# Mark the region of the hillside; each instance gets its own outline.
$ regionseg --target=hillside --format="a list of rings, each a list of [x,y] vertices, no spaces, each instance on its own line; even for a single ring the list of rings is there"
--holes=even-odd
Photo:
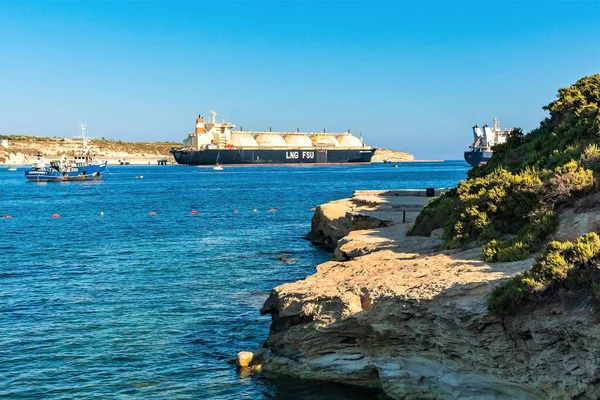
[[[413,161],[414,157],[412,154],[383,148],[378,148],[375,153],[371,161],[375,163],[380,163],[386,160],[392,162]]]
[[[411,235],[429,236],[435,229],[443,229],[446,249],[459,249],[483,244],[482,257],[489,262],[502,262],[523,260],[543,250],[543,254],[530,271],[517,276],[496,290],[490,300],[490,309],[499,312],[514,312],[527,300],[558,288],[583,288],[594,292],[600,299],[600,275],[593,272],[599,268],[600,242],[597,237],[583,235],[572,242],[547,242],[558,227],[560,216],[583,201],[588,209],[596,205],[596,195],[600,188],[600,73],[581,79],[571,86],[559,90],[557,98],[543,108],[550,113],[538,127],[526,135],[518,127],[511,132],[506,143],[495,147],[493,156],[486,166],[477,167],[470,171],[468,179],[460,183],[456,189],[441,196],[426,207],[416,220]]]
[[[17,135],[0,136],[0,140],[8,140],[8,149],[0,145],[0,164],[11,164],[19,165],[32,163],[35,159],[37,154],[40,153],[49,158],[81,149],[81,139]],[[88,146],[91,151],[97,154],[99,158],[107,160],[111,164],[117,164],[121,161],[126,161],[132,164],[155,164],[158,159],[174,160],[169,151],[170,147],[179,147],[179,143],[163,142],[128,142],[100,139],[89,140]]]

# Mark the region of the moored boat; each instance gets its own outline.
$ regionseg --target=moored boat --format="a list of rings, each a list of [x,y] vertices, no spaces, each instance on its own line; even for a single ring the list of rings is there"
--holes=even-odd
[[[36,162],[32,164],[32,168],[25,171],[25,176],[28,181],[33,182],[54,182],[71,181],[98,180],[103,178],[103,174],[107,165],[106,161],[97,160],[95,155],[90,152],[87,147],[87,142],[88,138],[85,135],[85,125],[80,125],[81,130],[82,150],[69,156],[63,154],[59,160],[46,161],[42,154],[38,154]]]
[[[253,131],[233,130],[234,125],[228,122],[218,123],[215,118],[216,113],[211,110],[212,120],[206,123],[201,115],[196,120],[196,128],[194,133],[190,133],[184,141],[182,148],[172,148],[171,152],[178,164],[195,165],[214,165],[218,163],[222,165],[265,164],[320,164],[343,163],[369,163],[376,149],[365,145],[361,138],[355,136],[348,132],[339,133],[313,132],[281,132],[263,131]]]
[[[464,160],[472,166],[479,166],[487,163],[493,154],[493,147],[497,145],[505,142],[512,129],[513,128],[505,129],[499,128],[499,122],[497,118],[494,118],[493,123],[493,127],[489,127],[487,124],[482,127],[476,125],[472,127],[474,140],[468,151],[464,151]]]

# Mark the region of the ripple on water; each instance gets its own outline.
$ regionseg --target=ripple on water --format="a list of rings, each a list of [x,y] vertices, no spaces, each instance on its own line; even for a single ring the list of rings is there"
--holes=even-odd
[[[270,318],[260,316],[258,311],[274,286],[306,277],[317,265],[331,256],[303,239],[310,228],[311,208],[326,201],[349,196],[356,189],[450,187],[466,176],[467,167],[465,163],[412,164],[391,168],[384,165],[307,168],[228,168],[224,175],[192,167],[111,167],[105,181],[39,185],[26,183],[21,175],[0,170],[0,214],[13,216],[0,222],[0,398],[101,398],[322,399],[342,398],[353,400],[375,398],[373,392],[287,378],[238,374],[228,362],[241,349],[257,348],[266,338]],[[280,257],[297,259],[294,263],[281,262]],[[132,179],[137,175],[145,175],[143,180]]]

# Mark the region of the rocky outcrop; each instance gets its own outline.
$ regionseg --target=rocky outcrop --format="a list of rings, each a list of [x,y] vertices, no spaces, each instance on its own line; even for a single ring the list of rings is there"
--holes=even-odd
[[[414,155],[405,152],[401,152],[382,148],[378,148],[375,152],[372,158],[371,162],[380,163],[386,161],[393,162],[414,161]]]
[[[320,208],[320,215],[312,226],[321,230],[316,236],[336,244],[336,259],[317,266],[316,273],[300,281],[282,285],[274,289],[260,312],[273,317],[262,369],[306,378],[326,380],[383,389],[391,398],[492,399],[535,399],[600,398],[600,327],[597,306],[587,295],[559,294],[553,302],[527,305],[518,315],[500,316],[488,313],[487,300],[492,289],[501,282],[530,267],[534,258],[517,262],[489,264],[481,260],[481,248],[459,251],[434,251],[440,242],[437,238],[405,237],[408,224],[402,224],[390,208],[390,199],[362,199],[357,195],[352,199],[326,204]],[[376,221],[379,212],[383,218],[375,229],[351,231],[354,226],[348,215],[368,215]],[[328,221],[338,221],[339,225],[328,230]],[[561,219],[561,226],[569,225],[569,219]],[[329,213],[331,205],[336,213]],[[342,239],[342,232],[350,232]]]

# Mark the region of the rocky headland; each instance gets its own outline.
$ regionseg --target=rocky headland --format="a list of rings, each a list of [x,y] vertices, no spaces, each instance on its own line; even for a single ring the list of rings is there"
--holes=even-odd
[[[260,312],[272,318],[270,332],[262,350],[247,358],[243,367],[380,389],[393,399],[600,399],[600,235],[600,148],[597,143],[600,132],[600,74],[582,78],[570,87],[560,89],[556,100],[543,108],[551,115],[527,135],[515,127],[504,144],[495,145],[493,158],[486,165],[469,170],[468,179],[433,199],[422,197],[422,202],[409,201],[416,209],[412,210],[392,191],[359,191],[353,197],[317,206],[308,237],[316,244],[333,249],[333,259],[316,267],[316,272],[303,280],[278,286],[272,291]]]
[[[515,315],[495,315],[488,310],[488,299],[494,287],[531,267],[534,256],[521,261],[492,263],[483,261],[481,247],[450,251],[438,250],[443,242],[436,231],[432,237],[407,236],[411,223],[402,223],[402,213],[391,209],[389,192],[357,192],[353,198],[328,203],[318,207],[313,218],[310,237],[318,243],[335,248],[334,260],[317,266],[317,272],[303,280],[275,288],[260,312],[272,316],[271,329],[261,361],[263,370],[309,378],[380,388],[392,398],[457,398],[536,399],[599,398],[600,327],[596,308],[587,296],[564,295],[567,299],[529,305]],[[577,211],[571,209],[562,214],[557,239],[576,237],[600,222],[597,210]]]
[[[371,162],[376,163],[381,163],[385,161],[391,162],[395,162],[414,161],[414,155],[404,152],[397,151],[389,149],[382,148],[378,148],[375,152],[371,161]]]

